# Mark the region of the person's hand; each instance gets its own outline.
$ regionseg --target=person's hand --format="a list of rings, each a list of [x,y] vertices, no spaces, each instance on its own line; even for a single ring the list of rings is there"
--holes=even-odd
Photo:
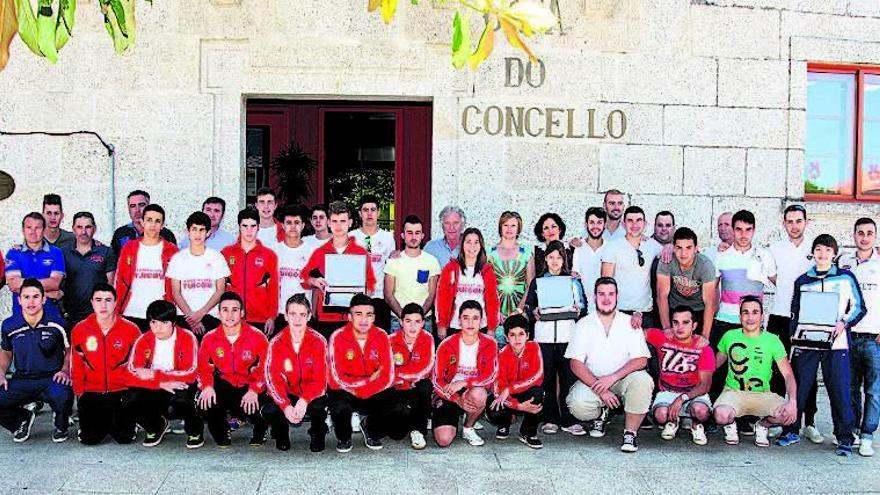
[[[540,309],[538,308],[536,308],[533,313],[534,317],[534,318],[536,321],[540,321],[541,317]]]
[[[310,285],[325,293],[328,286],[326,279],[322,277],[316,278],[313,277],[309,279]]]
[[[599,377],[590,388],[598,395],[600,395],[605,392],[610,390],[610,388],[618,381],[611,375],[606,375],[608,376]]]
[[[509,388],[507,388],[503,391],[495,398],[490,406],[491,409],[497,411],[504,407],[505,402],[507,401],[510,394]]]
[[[401,251],[399,250],[393,250],[388,257],[388,259],[396,259],[400,257]]]
[[[700,350],[710,345],[710,340],[702,335],[698,334],[697,336],[696,334],[696,342],[695,349]]]
[[[443,327],[438,327],[437,330],[437,334],[439,339],[442,340],[446,338],[447,336],[447,328]]]
[[[243,396],[240,404],[242,408],[246,414],[251,415],[255,414],[258,408],[258,395],[254,390],[249,390]]]
[[[274,332],[275,322],[274,318],[270,318],[266,320],[264,327],[264,332],[267,336],[272,334]]]
[[[574,237],[576,238],[572,238],[569,242],[569,244],[572,248],[576,248],[581,247],[584,243],[583,239],[579,237]]]
[[[197,335],[201,335],[205,333],[206,329],[204,325],[200,322],[197,323],[191,326],[191,330]]]
[[[198,311],[194,311],[190,313],[185,316],[185,320],[190,327],[194,327],[200,325],[202,320],[206,313],[200,310]]]
[[[630,324],[633,329],[638,329],[642,327],[642,320],[643,320],[641,312],[635,311],[631,316]]]
[[[141,380],[151,380],[154,376],[154,371],[150,369],[137,369],[133,372],[137,378]]]
[[[61,370],[55,373],[53,377],[53,381],[60,384],[69,386],[73,383],[68,372],[64,370]]]
[[[452,382],[443,387],[444,393],[449,396],[453,395],[466,387],[467,383],[466,381],[455,381],[457,382]]]
[[[784,425],[788,425],[794,422],[797,416],[797,406],[795,401],[790,399],[784,404],[778,407],[774,412],[773,416],[781,420]]]
[[[518,410],[531,414],[536,414],[542,411],[542,405],[534,403],[534,401],[531,397],[529,400],[524,402],[520,402],[519,405]]]
[[[58,290],[46,291],[45,295],[47,299],[59,300],[59,299],[63,298],[64,292],[60,289]]]
[[[672,244],[667,244],[662,247],[659,257],[661,262],[666,263],[670,263],[673,257],[673,248]]]
[[[216,404],[216,394],[215,389],[211,386],[206,386],[200,393],[197,400],[197,403],[200,409],[206,410]]]
[[[841,333],[845,332],[846,327],[844,322],[842,321],[838,321],[835,326],[835,328],[833,334],[833,338],[837,338]]]
[[[188,388],[188,384],[178,381],[173,381],[169,382],[164,382],[160,383],[159,388],[173,394],[179,390],[184,390]]]
[[[287,409],[285,409],[285,414],[289,421],[294,424],[298,424],[301,423],[306,413],[308,404],[304,399],[300,398],[297,402],[295,406],[288,406],[291,410],[291,415],[287,416]]]
[[[717,246],[717,251],[720,253],[725,251],[731,247],[731,244],[726,242],[722,242]]]
[[[6,377],[4,372],[4,374],[0,374],[0,388],[5,389],[3,390],[8,390],[8,382]]]
[[[471,414],[475,414],[481,412],[482,407],[466,396],[462,398],[462,408],[467,412]]]
[[[371,382],[376,380],[380,377],[382,369],[381,366],[375,370],[372,374],[369,380]]]
[[[667,418],[670,418],[666,421],[674,422],[678,422],[679,415],[684,402],[682,395],[679,395],[670,405],[668,409]]]
[[[599,398],[605,406],[612,409],[617,408],[620,404],[620,399],[616,395],[609,391],[599,394]]]

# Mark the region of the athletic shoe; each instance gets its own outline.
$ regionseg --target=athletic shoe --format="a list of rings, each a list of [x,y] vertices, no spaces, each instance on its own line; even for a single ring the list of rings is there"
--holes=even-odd
[[[380,450],[384,447],[380,439],[374,437],[368,429],[367,426],[367,417],[360,417],[360,430],[363,436],[365,446],[372,450]]]
[[[143,446],[148,447],[152,447],[156,446],[161,443],[168,430],[168,421],[164,420],[166,425],[160,429],[158,433],[154,433],[146,432],[144,440],[142,443]]]
[[[859,455],[866,457],[872,457],[874,454],[874,450],[872,444],[872,439],[862,439],[858,450]]]
[[[804,428],[803,432],[803,436],[807,438],[811,442],[815,444],[821,444],[824,442],[824,438],[820,431],[813,425],[809,425]]]
[[[638,443],[636,437],[636,433],[626,430],[624,430],[622,443],[620,449],[622,452],[633,453],[638,451]]]
[[[484,441],[477,432],[475,428],[463,427],[462,430],[462,438],[466,440],[472,446],[480,446],[484,445]]]
[[[353,411],[351,418],[351,425],[352,431],[356,433],[361,431],[361,421],[359,413]],[[329,415],[328,418],[329,420]]]
[[[288,435],[284,435],[275,439],[275,445],[276,449],[282,451],[288,451],[291,447],[291,443]]]
[[[496,439],[502,440],[506,440],[510,435],[510,428],[508,427],[498,427],[496,431]]]
[[[418,450],[422,450],[426,448],[426,441],[424,436],[419,430],[414,430],[410,432],[411,445],[413,449]]]
[[[545,423],[542,427],[542,431],[544,434],[551,435],[557,434],[559,430],[559,426],[557,424],[551,423]]]
[[[645,430],[651,430],[655,428],[655,424],[652,416],[650,415],[646,415],[641,425],[640,424],[640,429]]]
[[[55,443],[62,443],[68,440],[69,436],[69,429],[60,430],[55,428],[52,435],[52,441]]]
[[[27,411],[27,416],[20,424],[13,434],[13,441],[17,443],[22,443],[28,440],[30,436],[32,426],[35,420],[35,413],[31,411]]]
[[[671,422],[667,422],[664,426],[661,434],[661,438],[665,440],[673,440],[675,437],[680,426],[676,423]]]
[[[483,424],[480,421],[476,421],[473,427],[473,429],[478,430],[483,430],[484,428]]]
[[[185,434],[185,424],[183,420],[177,420],[171,423],[171,433],[177,435],[181,435]]]
[[[754,442],[756,446],[761,447],[770,447],[769,437],[768,439],[769,432],[769,428],[759,423],[755,424],[754,430],[755,436]]]
[[[226,436],[215,440],[216,443],[219,448],[227,448],[231,446],[231,439],[230,435],[227,434]]]
[[[735,422],[730,424],[723,427],[725,442],[729,445],[735,445],[739,444],[739,439],[738,430]]]
[[[543,444],[540,439],[536,436],[528,436],[520,434],[519,437],[520,441],[529,447],[533,449],[539,449],[543,448]]]
[[[44,403],[41,401],[37,401],[24,405],[26,406],[22,406],[27,410],[31,412],[36,413],[40,412],[44,407]]]
[[[589,432],[589,435],[594,438],[600,438],[605,436],[606,430],[606,425],[608,418],[609,413],[608,409],[603,407],[600,414],[599,418],[595,419],[591,428]]]
[[[779,436],[775,441],[775,445],[784,447],[800,443],[800,436],[795,433],[788,433]]]
[[[314,453],[322,452],[325,448],[325,434],[316,434],[310,436],[309,450]],[[290,449],[290,442],[288,437],[287,442],[287,449],[284,450]],[[276,442],[276,447],[278,447],[277,440]]]
[[[694,444],[702,446],[707,444],[708,442],[706,434],[703,425],[698,423],[692,423],[690,430],[691,432],[692,440]]]
[[[852,454],[852,446],[844,445],[838,445],[837,449],[835,450],[835,454],[839,456],[846,457],[850,457]]]
[[[254,428],[252,436],[249,442],[249,445],[255,447],[260,447],[264,445],[266,441],[266,431],[264,430],[260,431],[256,428]]]
[[[187,435],[186,445],[187,449],[198,449],[204,445],[204,435],[200,433],[196,435]]]
[[[587,434],[586,430],[579,422],[567,427],[562,427],[562,430],[574,436],[583,436]]]
[[[739,434],[746,436],[751,436],[755,435],[755,429],[756,423],[749,422],[743,420],[741,429],[738,424],[738,430]]]
[[[346,453],[352,450],[352,443],[350,439],[345,441],[341,440],[337,441],[336,451],[340,453]]]
[[[853,435],[854,439],[852,443],[853,446],[860,446],[860,444],[861,440],[859,436]],[[839,443],[839,442],[836,436],[832,436],[832,444],[838,447]]]

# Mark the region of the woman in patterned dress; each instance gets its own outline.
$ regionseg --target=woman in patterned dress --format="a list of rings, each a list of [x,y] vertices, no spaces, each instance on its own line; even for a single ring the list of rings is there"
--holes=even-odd
[[[531,254],[529,249],[519,243],[518,239],[523,227],[522,217],[516,212],[506,211],[500,217],[498,224],[499,243],[490,250],[488,260],[496,275],[502,318],[496,331],[496,338],[500,343],[504,343],[503,321],[509,315],[522,312],[528,285],[534,277],[533,263],[530,263]]]

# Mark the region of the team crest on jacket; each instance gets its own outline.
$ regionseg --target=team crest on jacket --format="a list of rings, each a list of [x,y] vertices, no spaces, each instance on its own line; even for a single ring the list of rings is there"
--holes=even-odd
[[[394,361],[395,365],[399,366],[403,364],[404,362],[404,358],[402,354],[398,352],[394,354]]]
[[[261,267],[264,265],[264,261],[262,257],[259,257],[255,258],[255,266],[260,267]]]
[[[92,352],[96,350],[97,350],[98,345],[97,338],[94,336],[90,336],[87,340],[85,346],[88,351]]]
[[[286,359],[283,366],[285,371],[287,372],[291,372],[293,369],[292,363],[290,359]]]
[[[418,352],[413,352],[411,355],[411,360],[414,361],[418,361],[420,360],[420,356]]]
[[[217,347],[215,352],[218,358],[223,358],[225,354],[224,351],[221,347]]]
[[[253,359],[253,355],[251,351],[249,350],[245,350],[242,355],[243,360],[247,361]]]
[[[122,341],[117,339],[118,340],[114,341],[113,346],[114,349],[118,350],[122,349],[123,345]]]
[[[451,356],[449,362],[452,365],[456,364],[457,359],[456,358],[455,356]]]
[[[231,267],[232,266],[236,263],[236,257],[234,256],[230,256],[229,261],[228,259],[228,263]]]
[[[378,359],[378,352],[374,349],[370,351],[370,356],[369,354],[370,359]]]
[[[151,356],[152,352],[150,349],[146,349],[144,354],[145,358],[145,359],[149,360]]]
[[[346,359],[349,360],[353,360],[354,358],[354,351],[352,350],[348,350],[346,353]]]

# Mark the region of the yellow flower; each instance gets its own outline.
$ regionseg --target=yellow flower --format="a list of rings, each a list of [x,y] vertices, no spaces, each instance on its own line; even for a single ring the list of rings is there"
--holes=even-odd
[[[389,24],[392,20],[397,9],[398,3],[399,0],[369,0],[368,7],[368,11],[372,12],[379,8],[383,19],[386,24]]]
[[[537,32],[543,32],[551,28],[556,22],[556,17],[548,8],[536,2],[529,0],[521,0],[514,3],[510,0],[461,0],[462,4],[482,13],[486,19],[486,24],[475,51],[469,58],[469,62],[472,69],[476,69],[491,53],[494,48],[494,39],[495,31],[499,26],[512,46],[525,52],[531,61],[536,62],[537,58],[525,43],[521,35],[531,37]]]

